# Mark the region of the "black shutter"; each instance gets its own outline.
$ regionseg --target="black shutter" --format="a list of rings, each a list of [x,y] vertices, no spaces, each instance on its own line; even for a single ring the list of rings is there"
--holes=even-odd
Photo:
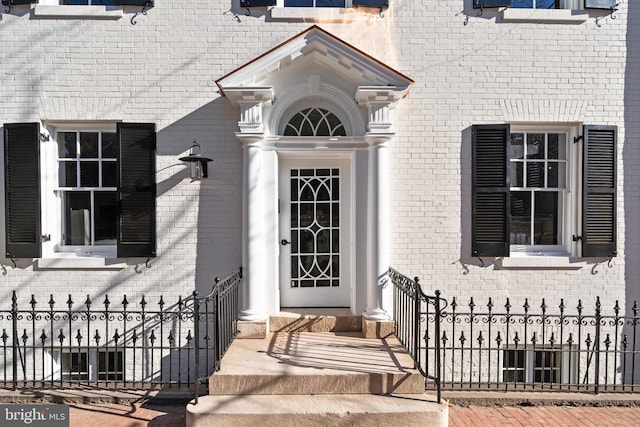
[[[472,130],[472,223],[472,256],[505,257],[509,255],[510,207],[509,166],[510,125],[473,125]]]
[[[473,9],[484,8],[488,8],[509,7],[512,5],[512,0],[473,0]]]
[[[117,252],[118,257],[141,257],[156,256],[156,220],[155,203],[156,193],[155,170],[155,158],[156,136],[154,124],[139,124],[119,123],[117,128],[118,138],[120,146],[119,159],[119,208]]]
[[[154,5],[154,0],[115,0],[116,5],[129,6],[140,6],[153,7]]]
[[[620,0],[585,0],[585,8],[601,9],[612,10],[616,10]]]
[[[240,5],[242,8],[255,7],[276,6],[276,0],[241,0]]]
[[[40,181],[39,142],[40,128],[38,123],[4,124],[5,158],[5,226],[6,256],[18,258],[37,258],[41,256]]]
[[[363,6],[374,7],[384,9],[388,8],[388,0],[352,0],[352,5],[355,6]]]
[[[20,5],[37,4],[39,0],[2,0],[2,5],[7,6]]]
[[[617,255],[616,243],[617,165],[616,157],[617,153],[617,126],[584,126],[583,175],[582,226],[583,230],[582,241],[582,257],[608,257]]]

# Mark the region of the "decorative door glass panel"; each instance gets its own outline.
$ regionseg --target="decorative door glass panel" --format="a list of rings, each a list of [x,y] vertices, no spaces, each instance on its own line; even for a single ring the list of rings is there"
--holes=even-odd
[[[290,222],[291,234],[291,287],[336,287],[340,285],[339,275],[340,245],[339,229],[340,191],[339,169],[297,169],[291,170],[290,182],[291,188],[291,218]]]

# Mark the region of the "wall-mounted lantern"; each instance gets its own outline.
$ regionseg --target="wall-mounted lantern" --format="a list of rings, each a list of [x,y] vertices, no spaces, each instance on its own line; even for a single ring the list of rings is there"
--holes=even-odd
[[[208,174],[208,162],[214,161],[213,159],[203,156],[201,146],[195,140],[190,148],[190,155],[179,158],[180,161],[184,161],[190,163],[191,175],[191,180],[198,180],[202,178],[207,178]]]

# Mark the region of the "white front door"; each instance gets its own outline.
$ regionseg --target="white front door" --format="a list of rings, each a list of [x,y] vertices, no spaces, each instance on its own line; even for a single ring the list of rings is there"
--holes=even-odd
[[[280,164],[279,190],[280,208],[280,307],[350,307],[350,267],[349,216],[350,202],[349,161],[340,159],[322,160],[303,160],[283,159]]]

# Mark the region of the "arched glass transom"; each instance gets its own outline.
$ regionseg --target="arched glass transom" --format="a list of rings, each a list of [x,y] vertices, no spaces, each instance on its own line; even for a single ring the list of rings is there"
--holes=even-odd
[[[345,127],[337,116],[325,109],[312,107],[305,109],[295,114],[287,124],[284,132],[284,136],[346,136]]]

